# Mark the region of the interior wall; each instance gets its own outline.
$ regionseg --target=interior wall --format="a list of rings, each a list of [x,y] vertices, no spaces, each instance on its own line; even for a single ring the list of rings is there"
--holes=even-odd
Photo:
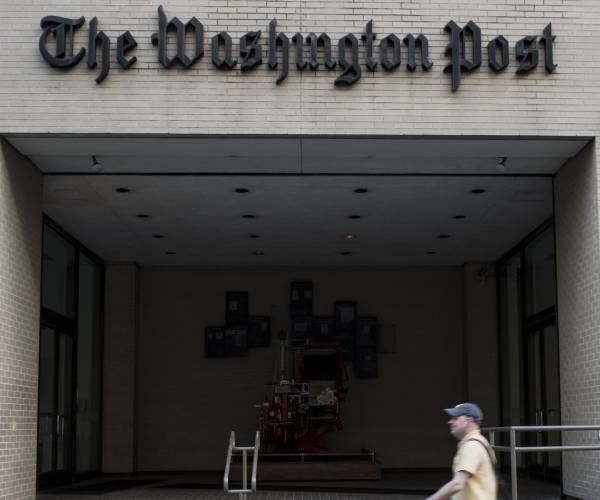
[[[138,290],[139,270],[134,263],[112,263],[105,267],[105,312],[103,361],[103,410],[102,425],[103,439],[102,472],[117,473],[131,472],[135,470],[136,381],[136,362],[139,306],[138,305]]]
[[[495,264],[486,262],[464,264],[465,326],[467,399],[478,404],[482,408],[484,415],[483,426],[497,426],[500,422],[499,372],[498,361],[498,322],[496,292]]]
[[[351,299],[358,301],[359,314],[377,315],[386,332],[395,325],[396,353],[380,354],[379,378],[354,380],[351,363],[348,399],[342,410],[344,431],[328,436],[326,441],[333,451],[375,450],[384,467],[447,467],[455,447],[441,409],[465,399],[463,334],[464,320],[463,272],[461,267],[396,269],[332,269],[210,270],[179,268],[145,268],[140,271],[140,331],[138,351],[138,471],[222,469],[229,432],[235,429],[239,442],[251,442],[257,426],[257,405],[269,394],[269,383],[273,381],[278,354],[277,341],[267,349],[251,349],[247,358],[205,359],[204,354],[204,326],[225,323],[225,290],[249,290],[250,314],[280,315],[288,301],[290,281],[301,279],[314,281],[315,315],[332,315],[334,300]]]

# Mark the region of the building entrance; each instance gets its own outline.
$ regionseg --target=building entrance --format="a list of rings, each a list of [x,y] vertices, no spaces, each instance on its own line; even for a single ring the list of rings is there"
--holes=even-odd
[[[38,474],[40,485],[44,485],[63,482],[69,478],[72,469],[73,421],[73,402],[72,398],[73,376],[73,341],[72,332],[62,328],[46,324],[41,327],[40,340],[40,375],[39,398],[38,439]]]

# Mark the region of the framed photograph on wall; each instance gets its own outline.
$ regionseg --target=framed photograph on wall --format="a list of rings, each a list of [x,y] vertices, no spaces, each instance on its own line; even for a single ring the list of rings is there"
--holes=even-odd
[[[226,323],[228,326],[233,325],[247,325],[248,321],[248,291],[226,291]]]
[[[336,301],[334,305],[334,310],[335,326],[336,332],[354,332],[356,328],[357,316],[357,306],[355,301]]]
[[[225,352],[227,357],[242,357],[248,355],[247,332],[247,328],[244,326],[228,326],[224,328],[225,334]]]
[[[205,357],[210,358],[220,358],[225,357],[225,338],[224,327],[220,326],[207,326],[205,329]]]
[[[270,317],[266,316],[249,316],[248,323],[248,348],[267,347],[270,345],[271,332],[270,321]]]

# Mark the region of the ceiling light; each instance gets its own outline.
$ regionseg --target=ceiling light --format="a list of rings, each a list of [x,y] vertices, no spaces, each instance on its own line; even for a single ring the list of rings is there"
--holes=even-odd
[[[500,157],[495,167],[500,173],[505,173],[507,169],[506,165],[507,157]]]
[[[164,238],[164,235],[160,234],[155,234],[151,236],[156,239],[160,239]]]
[[[249,191],[248,189],[244,188],[239,188],[235,189],[235,192],[238,193],[248,193]]]
[[[358,194],[363,194],[368,192],[369,191],[365,188],[358,188],[353,191]]]
[[[434,255],[438,252],[432,251],[427,251],[427,253],[426,251],[427,255]]]
[[[248,219],[254,219],[255,217],[255,215],[251,214],[246,214],[242,215],[243,218]]]
[[[103,167],[101,163],[98,161],[96,156],[94,154],[92,157],[92,161],[93,161],[91,169],[95,172],[99,172],[101,171]]]
[[[136,214],[136,217],[139,218],[149,218],[149,215],[147,214]]]
[[[446,234],[442,234],[438,235],[438,238],[443,239],[451,238],[450,237],[450,235]]]
[[[349,216],[348,217],[348,218],[354,220],[359,219],[362,217],[359,215],[351,215]]]
[[[453,216],[453,219],[464,219],[465,217],[465,215],[457,215]]]
[[[252,238],[260,238],[261,236],[257,234],[251,234],[247,237]]]
[[[263,256],[266,254],[262,251],[255,251],[251,253],[253,254],[251,255],[258,256]]]
[[[114,190],[118,193],[126,193],[130,192],[130,189],[126,188],[117,188]]]
[[[344,252],[339,252],[339,256],[340,255],[346,256],[351,255],[351,252],[347,251],[342,251]]]
[[[176,255],[176,252],[174,251],[166,251],[168,252],[164,252],[168,255]]]
[[[485,193],[485,189],[479,188],[471,190],[472,195],[473,194],[481,194]]]
[[[350,240],[354,239],[355,236],[352,234],[345,234],[344,237],[346,240]]]

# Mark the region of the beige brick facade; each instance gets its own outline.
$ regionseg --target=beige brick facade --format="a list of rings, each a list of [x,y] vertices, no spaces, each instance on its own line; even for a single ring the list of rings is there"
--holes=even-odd
[[[41,254],[41,178],[37,170],[2,140],[0,144],[0,498],[7,500],[34,497],[35,491],[37,413],[39,313]]]
[[[0,134],[114,134],[201,135],[220,134],[483,136],[600,136],[600,76],[599,51],[600,3],[596,0],[329,1],[179,0],[163,2],[168,19],[177,16],[185,22],[194,15],[205,25],[205,56],[190,69],[161,67],[150,40],[157,27],[157,2],[121,0],[65,2],[0,0],[0,15],[3,27],[0,37]],[[41,241],[41,198],[39,173],[2,142],[0,156],[0,499],[33,498],[35,491],[35,453]],[[600,359],[600,319],[596,302],[600,253],[599,182],[597,153],[592,146],[560,171],[556,183],[559,328],[561,335],[562,418],[564,423],[600,423],[600,388],[598,384]],[[297,71],[291,44],[289,77],[276,86],[277,71],[268,69],[268,22],[276,17],[278,29],[291,37],[296,33],[325,32],[331,36],[334,58],[339,36],[352,32],[358,39],[371,19],[379,39],[386,35],[426,34],[434,67],[428,72],[406,70],[406,48],[402,48],[402,65],[394,72],[368,72],[364,67],[364,42],[359,42],[363,79],[348,89],[333,86],[340,68]],[[114,357],[108,358],[125,378],[121,393],[107,394],[104,427],[123,440],[104,450],[107,470],[120,471],[134,468],[135,438],[128,428],[135,417],[135,374],[129,363],[135,361],[135,304],[120,304],[125,309],[115,310],[114,334],[129,325],[128,352],[107,343]],[[100,27],[111,39],[111,72],[100,86],[94,81],[100,69],[88,69],[84,59],[73,69],[61,70],[48,67],[38,51],[41,18],[50,15],[87,18],[75,39],[75,50],[86,45],[89,21],[97,15]],[[483,62],[479,69],[463,76],[460,89],[452,94],[444,50],[449,39],[443,28],[450,19],[462,25],[472,19],[482,28]],[[251,30],[262,30],[263,64],[252,72],[220,71],[211,64],[210,38],[219,31],[230,32],[238,60],[238,37]],[[600,490],[600,455],[592,453],[568,455],[565,459],[565,492],[579,498],[596,499]],[[550,22],[554,32],[556,73],[545,72],[542,46],[538,68],[527,75],[516,75],[515,42],[527,35],[539,36]],[[487,67],[487,42],[501,34],[510,42],[510,66],[497,75]],[[129,29],[139,45],[129,55],[139,59],[128,71],[116,64],[116,38]]]
[[[560,342],[561,412],[563,424],[600,425],[600,319],[598,311],[598,279],[600,274],[599,261],[600,257],[598,223],[598,154],[595,145],[591,145],[561,169],[555,180],[558,311]],[[578,498],[596,499],[600,490],[600,451],[566,453],[563,458],[565,492]],[[565,444],[594,442],[597,433],[566,434]]]
[[[207,1],[177,0],[163,2],[168,20],[177,15],[184,23],[194,15],[205,25],[205,56],[188,70],[176,66],[166,70],[157,61],[157,49],[151,45],[151,36],[157,29],[159,2],[99,1],[18,3],[13,0],[1,0],[0,5],[4,28],[0,36],[0,65],[4,73],[0,81],[0,133],[79,133],[230,134],[349,134],[577,135],[596,136],[600,122],[600,68],[597,63],[598,27],[600,23],[600,4],[595,0],[555,0],[373,1],[331,1],[294,0],[283,2],[247,0]],[[351,88],[335,88],[333,83],[340,70],[297,71],[292,44],[289,77],[276,86],[276,71],[267,69],[268,22],[276,17],[278,29],[291,37],[296,33],[325,32],[331,36],[333,53],[337,55],[337,39],[349,32],[358,37],[363,78]],[[77,32],[75,50],[87,45],[88,22],[97,15],[99,26],[111,39],[111,71],[101,86],[94,83],[100,68],[89,70],[83,59],[74,69],[60,70],[49,67],[39,54],[40,21],[45,16],[86,17],[86,24]],[[419,68],[412,74],[406,68],[406,47],[402,49],[403,64],[391,74],[378,67],[374,74],[364,69],[365,48],[359,37],[370,19],[379,40],[392,31],[401,39],[406,35],[422,33],[428,36],[433,67],[428,73]],[[452,94],[449,75],[442,70],[449,60],[443,53],[449,38],[443,27],[452,19],[462,26],[472,19],[482,28],[483,62],[479,69],[463,77],[460,89]],[[225,73],[211,65],[210,38],[221,30],[230,32],[238,58],[239,36],[249,30],[262,30],[263,65],[243,74],[238,67]],[[553,23],[557,72],[546,74],[541,47],[539,67],[527,75],[516,75],[515,43],[527,34],[539,37],[547,23]],[[495,75],[487,65],[487,43],[501,33],[510,43],[510,66],[503,72]],[[139,46],[127,55],[139,58],[129,70],[120,69],[116,61],[116,37],[130,29]]]

